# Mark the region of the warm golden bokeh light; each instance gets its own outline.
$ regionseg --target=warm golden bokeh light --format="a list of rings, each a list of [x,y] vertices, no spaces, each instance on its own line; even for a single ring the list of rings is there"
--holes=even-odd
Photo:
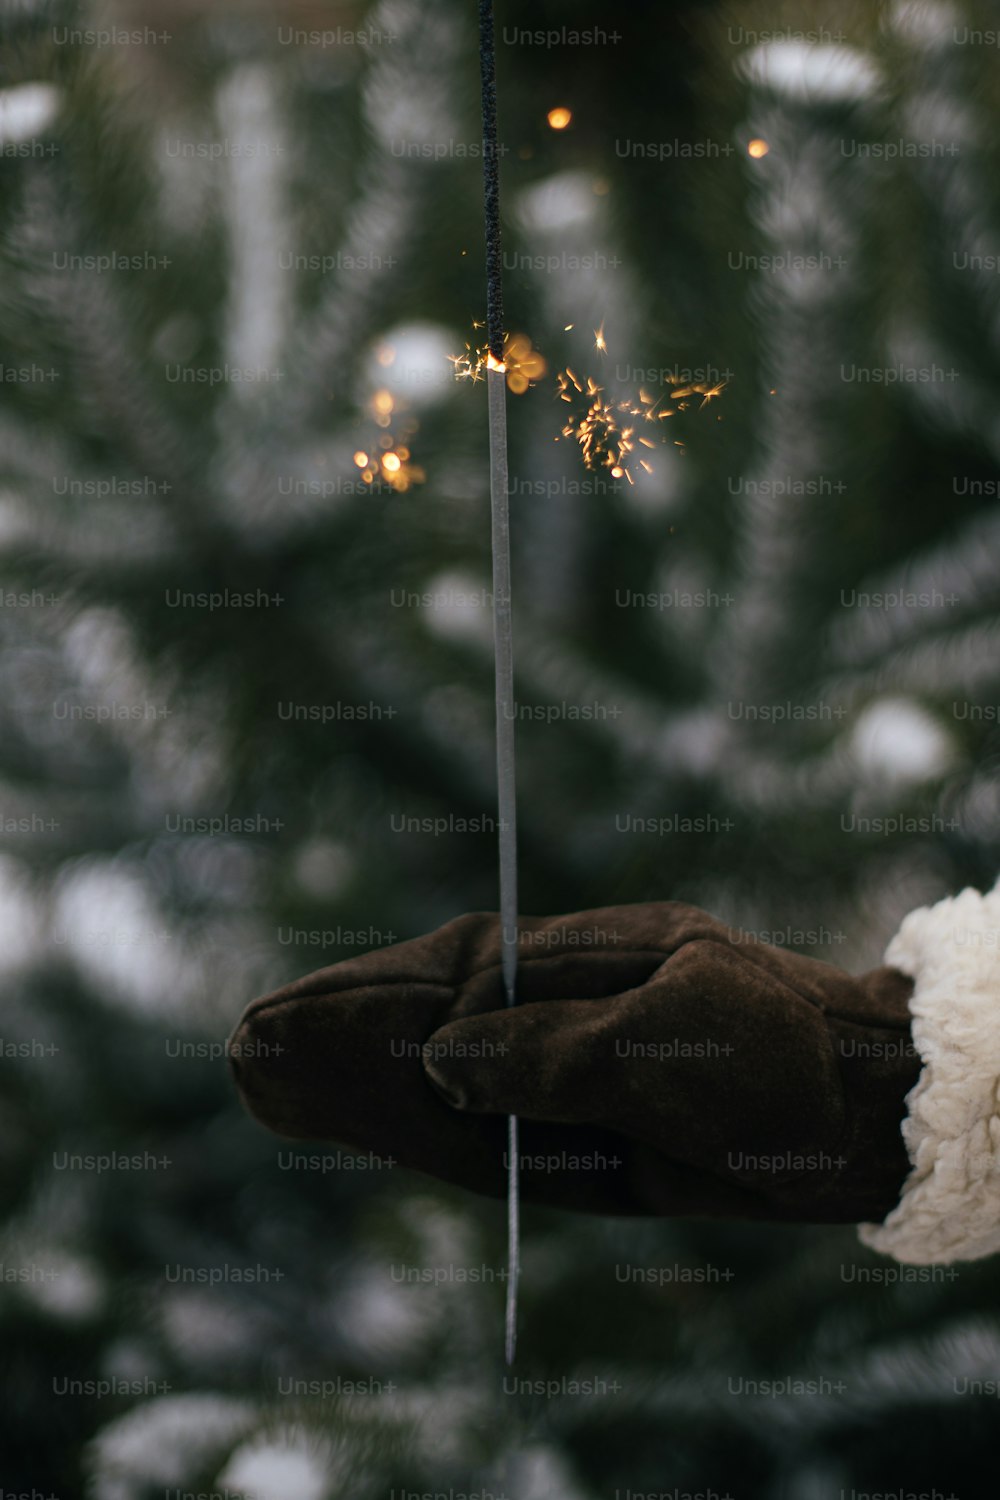
[[[770,148],[768,143],[763,139],[759,138],[755,138],[748,143],[747,148],[748,153],[752,158],[757,159],[761,158],[768,154]]]
[[[360,472],[360,479],[366,485],[387,487],[398,495],[425,481],[425,471],[411,460],[410,442],[418,427],[416,419],[406,414],[407,402],[383,387],[373,393],[369,402],[369,411],[381,433],[367,448],[359,448],[353,454],[353,461]],[[384,351],[392,346],[382,345]]]
[[[572,121],[572,111],[565,107],[555,107],[547,113],[547,120],[549,125],[553,130],[560,131],[566,129]]]
[[[504,350],[508,389],[515,394],[523,394],[528,388],[530,384],[542,378],[547,370],[546,362],[539,352],[534,349],[531,338],[524,334],[513,334],[506,337]]]

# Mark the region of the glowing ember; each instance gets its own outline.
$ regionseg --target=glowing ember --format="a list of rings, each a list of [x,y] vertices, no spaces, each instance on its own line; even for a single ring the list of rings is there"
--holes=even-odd
[[[747,146],[747,151],[750,157],[756,159],[760,159],[768,154],[770,147],[766,140],[759,138],[755,138],[750,141]]]
[[[551,129],[558,131],[566,129],[572,121],[572,111],[565,107],[557,107],[550,110],[547,115],[547,121]]]
[[[504,358],[501,364],[495,361],[487,346],[475,348],[467,342],[463,355],[448,356],[454,367],[456,378],[477,381],[483,378],[483,370],[496,369],[506,372],[508,389],[514,394],[522,394],[546,373],[547,366],[544,359],[533,347],[528,335],[507,333],[504,338]],[[483,326],[474,322],[474,329]]]
[[[698,410],[703,410],[714,399],[720,396],[728,383],[724,379],[712,386],[707,388],[703,385],[696,387],[703,397]]]

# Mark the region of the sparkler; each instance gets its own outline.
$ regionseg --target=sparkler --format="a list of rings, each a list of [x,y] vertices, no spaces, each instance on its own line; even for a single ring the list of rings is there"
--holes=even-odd
[[[479,41],[483,132],[483,162],[487,297],[486,342],[481,348],[467,343],[463,354],[452,358],[457,378],[487,381],[489,435],[498,802],[499,888],[501,926],[501,970],[507,1007],[516,1004],[518,930],[513,661],[506,413],[506,391],[521,395],[543,376],[547,366],[526,335],[505,335],[503,327],[501,236],[493,0],[479,0]],[[701,393],[703,407],[723,391],[725,380],[712,387],[702,383],[672,393],[677,405],[661,408],[661,402],[641,390],[635,400],[612,400],[591,376],[582,383],[569,368],[556,376],[557,393],[572,406],[579,397],[583,406],[570,413],[562,435],[576,439],[588,468],[609,467],[612,477],[633,480],[628,461],[639,446],[651,451],[656,445],[645,429],[684,408],[688,397]],[[508,1116],[508,1272],[505,1323],[505,1358],[512,1365],[516,1347],[517,1300],[520,1269],[518,1117]],[[550,110],[547,121],[553,130],[567,129],[573,117],[568,107]],[[603,324],[594,331],[596,352],[608,353]],[[650,461],[637,455],[635,462],[651,473]]]
[[[515,1005],[518,933],[514,727],[513,650],[510,587],[510,558],[507,472],[506,381],[510,376],[504,361],[501,242],[493,0],[479,0],[480,56],[482,98],[484,199],[487,284],[487,347],[485,360],[488,400],[493,569],[493,601],[499,830],[498,834],[502,974],[507,1007]],[[519,1160],[517,1115],[508,1116],[508,1274],[505,1319],[505,1355],[508,1366],[513,1363],[516,1345],[517,1295],[519,1275]]]

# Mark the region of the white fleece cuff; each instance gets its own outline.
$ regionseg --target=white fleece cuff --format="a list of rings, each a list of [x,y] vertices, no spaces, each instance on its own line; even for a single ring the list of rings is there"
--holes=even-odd
[[[923,1062],[920,1078],[908,1095],[902,1132],[912,1166],[899,1203],[881,1225],[859,1225],[860,1239],[873,1249],[911,1264],[937,1264],[976,1259],[1000,1251],[1000,883],[986,896],[972,889],[908,914],[886,951],[885,961],[915,979],[911,1004],[913,1041]]]

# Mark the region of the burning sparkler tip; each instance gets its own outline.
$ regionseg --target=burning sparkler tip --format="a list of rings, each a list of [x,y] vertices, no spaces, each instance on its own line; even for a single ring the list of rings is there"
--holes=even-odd
[[[475,347],[467,341],[464,354],[447,356],[454,367],[456,379],[470,379],[474,384],[484,377],[485,372],[492,370],[505,375],[508,389],[514,394],[522,394],[545,374],[547,369],[546,361],[533,347],[531,339],[527,335],[506,333],[503,339],[503,358],[498,360],[487,345]],[[482,323],[474,322],[473,329],[482,327]]]

